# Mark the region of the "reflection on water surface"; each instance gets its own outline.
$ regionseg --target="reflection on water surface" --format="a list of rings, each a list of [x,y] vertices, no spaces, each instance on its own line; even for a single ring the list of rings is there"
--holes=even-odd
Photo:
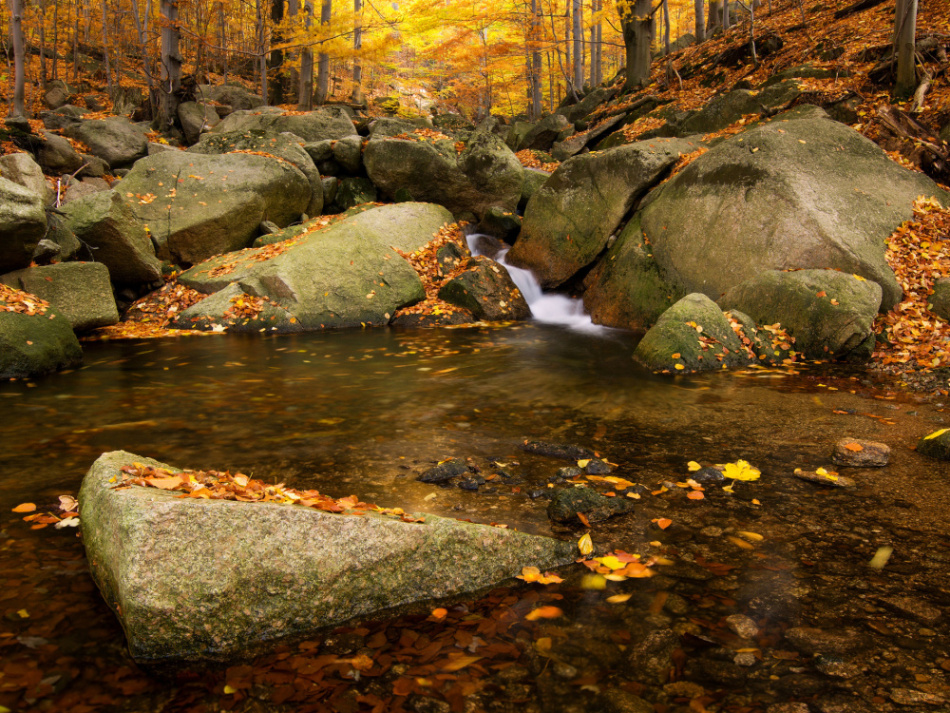
[[[921,460],[912,450],[915,439],[943,421],[942,411],[904,399],[872,398],[861,373],[812,369],[794,377],[765,371],[658,380],[633,365],[631,336],[616,331],[597,337],[533,325],[511,327],[404,332],[379,330],[258,339],[234,336],[86,346],[86,365],[76,373],[0,385],[0,513],[0,569],[7,584],[0,594],[0,705],[17,710],[168,710],[462,710],[636,710],[640,698],[658,711],[763,710],[778,703],[803,702],[813,711],[908,710],[947,695],[947,593],[946,467]],[[649,487],[633,514],[592,526],[598,546],[673,559],[652,578],[607,583],[605,590],[582,589],[579,565],[563,585],[512,588],[454,606],[442,620],[413,615],[350,627],[233,670],[180,675],[172,684],[145,676],[125,659],[120,630],[87,577],[81,547],[71,531],[32,530],[9,514],[15,504],[29,500],[48,505],[61,493],[76,493],[84,471],[103,450],[124,449],[183,467],[239,470],[261,478],[376,502],[577,539],[585,530],[551,525],[545,512],[556,470],[567,464],[518,449],[526,439],[587,445],[619,466],[614,474]],[[832,442],[846,436],[886,441],[895,451],[887,469],[854,471],[855,490],[826,490],[793,478],[793,469],[827,466]],[[686,462],[723,463],[741,458],[762,469],[760,482],[738,485],[733,496],[711,487],[702,501],[689,501],[675,483],[687,479]],[[416,475],[449,456],[469,459],[489,480],[476,492],[419,483]],[[481,662],[451,673],[435,666],[450,651],[482,656]],[[531,622],[523,616],[540,604],[557,604],[565,616]],[[896,548],[884,571],[871,570],[866,563],[885,544]],[[362,652],[377,664],[356,678],[345,663]],[[739,530],[763,536],[747,548],[735,543]],[[674,521],[665,531],[652,522],[661,517]],[[606,601],[617,594],[631,595],[624,603]]]

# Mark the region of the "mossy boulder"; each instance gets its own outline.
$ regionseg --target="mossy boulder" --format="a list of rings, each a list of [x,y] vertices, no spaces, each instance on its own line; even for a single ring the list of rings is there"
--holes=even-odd
[[[323,107],[314,111],[305,113],[286,113],[279,108],[269,107],[265,110],[235,111],[229,115],[213,129],[212,133],[226,133],[252,130],[269,131],[277,133],[288,132],[300,137],[306,142],[340,139],[357,133],[350,117],[345,111],[337,107]]]
[[[737,309],[747,314],[759,324],[781,324],[795,340],[795,348],[809,358],[842,358],[862,345],[872,333],[873,322],[881,303],[881,289],[879,285],[862,277],[830,270],[802,270],[787,272],[768,270],[739,284],[725,293],[718,303],[724,309]]]
[[[30,267],[0,276],[0,282],[43,299],[59,312],[77,333],[117,323],[119,319],[116,303],[113,294],[108,268],[103,263],[85,262],[67,262],[51,265]]]
[[[289,161],[255,154],[235,153],[212,155],[176,151],[159,153],[140,160],[118,186],[139,221],[148,226],[160,258],[180,264],[192,265],[212,256],[246,247],[258,235],[261,222],[267,220],[283,227],[298,219],[312,202],[311,182],[304,173]]]
[[[28,266],[39,241],[44,237],[47,229],[47,218],[42,194],[37,192],[6,178],[0,177],[0,273],[18,269]]]
[[[120,285],[135,285],[153,283],[161,278],[161,264],[156,256],[153,245],[145,228],[129,203],[115,189],[89,194],[62,207],[66,226],[79,240],[91,247],[96,261],[104,264],[108,268],[112,281]]]
[[[412,140],[374,136],[364,148],[363,159],[368,176],[379,189],[388,196],[395,196],[400,189],[407,189],[414,199],[441,204],[456,215],[470,212],[480,216],[493,206],[514,211],[520,199],[524,181],[524,169],[514,154],[499,137],[486,131],[475,131],[459,153],[454,140]]]
[[[585,281],[584,306],[595,323],[644,333],[654,325],[659,317],[686,293],[662,275],[642,231],[639,218],[635,216],[625,227],[604,256],[591,271]]]
[[[917,452],[928,457],[945,461],[950,460],[950,429],[946,428],[942,428],[923,437],[918,442],[916,448]]]
[[[232,326],[249,329],[288,332],[389,324],[396,310],[422,300],[425,296],[419,275],[396,250],[409,253],[425,245],[452,216],[444,209],[433,204],[403,203],[372,208],[318,231],[302,234],[285,243],[246,250],[213,258],[179,275],[180,283],[211,295],[230,287],[231,294],[205,299],[177,318],[176,326],[223,329]],[[242,294],[263,300],[263,312],[248,317],[247,325],[233,307]]]
[[[300,137],[287,132],[279,133],[261,130],[249,130],[238,132],[227,132],[203,135],[198,143],[188,149],[190,153],[213,155],[225,154],[235,152],[258,152],[265,153],[293,164],[306,176],[311,188],[310,201],[303,212],[312,218],[319,215],[323,212],[324,199],[321,175],[312,158],[303,147],[304,142]]]
[[[619,497],[607,497],[588,487],[571,488],[558,490],[554,495],[547,509],[548,517],[555,522],[567,524],[581,524],[577,514],[583,514],[589,522],[599,522],[616,515],[626,514],[633,511],[634,507],[630,500]]]
[[[401,519],[366,510],[362,516],[328,512],[299,505],[176,497],[178,493],[136,486],[116,490],[122,467],[136,463],[167,468],[164,464],[122,450],[102,454],[87,472],[80,491],[82,536],[93,579],[122,624],[132,658],[142,663],[154,663],[234,659],[286,640],[302,639],[328,627],[382,610],[480,590],[515,576],[528,564],[542,570],[570,563],[577,556],[575,543],[430,515]]]
[[[511,279],[505,268],[487,257],[480,256],[470,258],[463,266],[462,271],[445,284],[438,293],[440,299],[468,310],[479,320],[518,320],[527,319],[530,315],[530,310],[523,296]]]
[[[147,154],[147,139],[144,131],[123,117],[111,117],[103,120],[85,120],[63,130],[66,135],[85,144],[92,155],[102,159],[113,169],[126,167]]]
[[[82,359],[82,352],[78,341],[68,321],[52,307],[47,307],[32,315],[8,310],[10,306],[8,293],[0,292],[0,378],[25,378],[45,375],[63,369],[78,365]]]
[[[511,264],[531,270],[544,287],[557,287],[594,260],[605,246],[609,237],[634,205],[682,155],[696,149],[695,145],[685,140],[664,139],[631,144],[607,151],[580,155],[563,162],[528,201],[525,211],[522,232],[507,258]]]
[[[738,337],[720,308],[712,300],[700,293],[693,293],[684,297],[663,313],[654,325],[644,336],[634,352],[633,358],[643,366],[655,372],[668,373],[684,373],[715,370],[747,363],[748,357]]]
[[[901,168],[875,144],[843,124],[833,121],[818,107],[800,107],[720,143],[696,159],[647,198],[641,211],[641,224],[661,272],[674,278],[687,291],[699,291],[716,300],[731,287],[770,269],[830,268],[858,274],[881,285],[883,292],[882,309],[888,310],[901,299],[901,290],[885,258],[885,240],[903,221],[911,219],[913,202],[919,195],[936,196],[945,203],[949,196],[926,176]]]

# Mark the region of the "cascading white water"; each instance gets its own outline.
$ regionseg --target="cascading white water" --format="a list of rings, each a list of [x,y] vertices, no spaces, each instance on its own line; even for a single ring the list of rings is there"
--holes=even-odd
[[[543,323],[564,325],[577,330],[596,332],[606,330],[602,326],[593,324],[590,316],[585,312],[582,300],[555,293],[544,293],[538,281],[531,271],[508,264],[505,258],[509,248],[505,248],[488,255],[507,270],[512,280],[519,289],[528,305],[535,320]],[[481,248],[482,239],[489,237],[474,233],[467,236],[467,243],[473,255],[487,254]],[[495,242],[489,238],[487,242]]]

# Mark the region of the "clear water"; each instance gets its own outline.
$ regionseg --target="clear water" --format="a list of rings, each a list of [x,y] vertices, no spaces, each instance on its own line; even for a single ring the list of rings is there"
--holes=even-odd
[[[671,713],[699,709],[667,686],[677,682],[695,683],[708,710],[765,711],[769,704],[798,700],[836,711],[838,697],[872,710],[896,688],[938,695],[946,686],[950,632],[945,617],[922,618],[887,602],[909,599],[913,605],[944,611],[950,551],[946,548],[947,513],[950,512],[947,465],[922,459],[913,444],[945,421],[942,407],[886,395],[858,371],[806,368],[800,375],[758,370],[658,380],[631,361],[635,342],[627,333],[608,331],[596,335],[535,323],[500,329],[370,330],[282,337],[213,336],[86,346],[81,370],[34,381],[0,383],[0,704],[11,710],[374,710],[368,695],[384,701],[378,710],[419,710],[412,696],[436,697],[460,710],[563,711],[616,709],[624,695],[637,695]],[[389,619],[345,630],[357,647],[347,654],[336,634],[307,649],[291,649],[292,661],[303,661],[316,652],[396,658],[359,682],[341,673],[313,695],[311,707],[292,701],[283,706],[284,654],[251,662],[261,674],[248,695],[225,694],[229,672],[184,673],[172,682],[142,672],[126,656],[122,632],[86,573],[81,544],[72,531],[34,530],[9,511],[20,502],[35,501],[43,510],[64,493],[76,494],[84,472],[103,451],[123,449],[183,467],[233,469],[290,486],[315,487],[333,496],[355,495],[382,505],[498,523],[575,541],[587,529],[551,525],[543,492],[563,462],[525,453],[518,447],[528,438],[591,446],[619,466],[615,473],[659,494],[645,496],[631,515],[594,524],[592,533],[597,546],[647,554],[662,554],[675,562],[655,576],[588,591],[579,584],[586,570],[577,565],[565,572],[567,583],[551,587],[519,586],[457,607],[439,624],[424,617]],[[830,467],[830,445],[841,436],[887,442],[895,451],[888,469],[853,471],[855,490],[822,489],[793,477],[794,468]],[[414,654],[396,644],[407,630],[469,646],[471,627],[498,653],[477,667],[435,680]],[[747,459],[763,471],[760,482],[738,486],[733,497],[711,488],[705,501],[688,501],[678,487],[662,493],[663,485],[688,478],[687,461],[707,464]],[[800,652],[784,637],[791,627],[860,632],[856,647],[832,656],[866,667],[842,679],[823,672],[829,664],[808,652]],[[487,482],[478,492],[418,483],[416,476],[447,457],[470,458],[486,475],[503,462],[512,478]],[[673,632],[677,651],[668,671],[644,675],[638,658],[657,630]],[[751,642],[730,633],[724,617],[745,613],[761,625],[761,634]],[[525,614],[540,602],[563,608],[563,617],[551,621],[526,621]],[[764,537],[749,551],[729,540],[737,531],[754,531]],[[430,681],[432,688],[397,696],[406,675]],[[882,545],[895,552],[882,572],[866,564]],[[483,630],[478,622],[497,618],[506,628]],[[756,651],[751,661],[733,663],[747,648]],[[653,521],[669,517],[674,526],[661,531]],[[606,599],[617,594],[631,595],[620,605]]]

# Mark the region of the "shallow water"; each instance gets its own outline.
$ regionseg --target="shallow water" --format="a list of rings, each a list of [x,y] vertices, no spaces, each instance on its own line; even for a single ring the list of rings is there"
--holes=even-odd
[[[942,408],[884,394],[862,372],[811,366],[798,375],[763,370],[658,380],[633,364],[631,335],[610,331],[596,335],[535,324],[510,327],[413,331],[377,330],[262,338],[232,336],[88,345],[83,369],[41,380],[0,384],[0,571],[6,584],[0,593],[0,705],[13,710],[439,710],[565,710],[630,710],[632,695],[666,710],[764,710],[775,703],[805,701],[812,711],[907,710],[916,696],[947,696],[948,646],[947,533],[947,466],[922,459],[912,449],[916,439],[943,423]],[[583,567],[569,568],[565,585],[515,587],[453,608],[443,622],[411,617],[356,625],[292,651],[294,661],[316,653],[365,654],[382,663],[358,681],[340,672],[305,704],[284,689],[316,684],[298,669],[277,676],[282,659],[259,659],[253,686],[224,693],[235,671],[180,675],[173,684],[145,675],[125,658],[121,629],[94,590],[73,531],[32,530],[9,511],[23,500],[47,507],[62,493],[76,494],[84,471],[101,452],[120,448],[182,467],[238,470],[271,481],[396,506],[575,539],[586,529],[552,526],[545,513],[551,478],[566,463],[526,453],[518,445],[532,439],[591,446],[619,467],[614,474],[649,487],[633,514],[593,525],[597,546],[670,558],[654,578],[612,582],[602,591],[582,588]],[[794,478],[793,468],[829,467],[830,445],[845,435],[882,441],[894,448],[892,466],[854,471],[855,489],[824,489]],[[711,487],[703,501],[686,500],[684,490],[661,486],[687,479],[686,462],[723,463],[743,458],[763,470],[760,482],[738,484],[733,495]],[[474,626],[493,655],[455,675],[427,671],[403,636],[408,629],[461,648],[473,646],[468,627]],[[448,456],[468,458],[486,475],[506,470],[474,492],[419,483],[415,476]],[[845,634],[846,644],[808,643],[785,633],[802,626]],[[760,626],[757,636],[741,639],[723,622],[733,614],[746,614]],[[556,602],[563,617],[527,622],[523,616],[538,602]],[[884,571],[870,570],[866,564],[882,545],[896,548]],[[752,530],[764,537],[746,549],[728,538]],[[606,601],[618,592],[632,595],[624,604]],[[674,524],[663,531],[652,521],[662,516]],[[650,649],[666,635],[670,648]]]

